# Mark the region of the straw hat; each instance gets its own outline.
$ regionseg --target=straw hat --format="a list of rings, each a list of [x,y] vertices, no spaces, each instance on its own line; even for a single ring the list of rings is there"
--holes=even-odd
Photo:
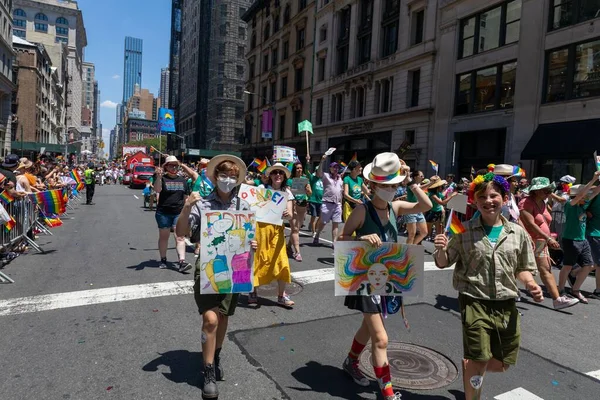
[[[179,163],[178,159],[174,156],[170,155],[171,156],[167,156],[163,165],[164,166],[171,163],[175,163],[177,164]]]
[[[275,170],[280,170],[284,172],[287,179],[289,179],[291,174],[288,168],[286,167],[282,164],[278,162],[267,168],[266,172],[265,170],[265,175],[268,176]]]
[[[228,161],[234,163],[238,167],[239,173],[238,171],[237,183],[238,185],[244,182],[247,171],[245,163],[239,158],[235,156],[227,154],[222,154],[214,157],[209,161],[206,170],[206,175],[212,180],[216,179],[215,172],[216,167],[224,161]]]
[[[579,185],[574,185],[570,187],[569,194],[569,196],[574,197],[578,195],[585,187],[585,185],[581,184],[577,184]],[[593,187],[589,190],[593,189]]]
[[[499,164],[494,166],[493,171],[494,175],[499,175],[504,177],[508,177],[513,176],[514,172],[514,168],[512,165],[506,164]]]
[[[406,164],[394,153],[386,152],[378,154],[374,159],[373,162],[369,164],[364,168],[363,173],[364,178],[370,181],[381,184],[396,184],[402,182],[408,175],[402,175],[401,167]]]
[[[22,158],[18,161],[20,161],[20,163],[17,169],[28,169],[32,167],[33,166],[33,162],[32,162],[26,158]]]
[[[438,177],[433,177],[429,180],[432,182],[428,189],[434,189],[441,186],[445,185],[448,182],[445,180],[443,180]]]

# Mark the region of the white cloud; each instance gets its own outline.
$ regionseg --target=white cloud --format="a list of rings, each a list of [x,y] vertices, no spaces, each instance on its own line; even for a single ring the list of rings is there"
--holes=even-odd
[[[112,76],[113,77],[111,78],[116,80],[120,78],[120,75],[116,74]]]
[[[113,102],[109,100],[106,100],[101,103],[101,107],[106,108],[112,109],[116,109],[118,103]]]

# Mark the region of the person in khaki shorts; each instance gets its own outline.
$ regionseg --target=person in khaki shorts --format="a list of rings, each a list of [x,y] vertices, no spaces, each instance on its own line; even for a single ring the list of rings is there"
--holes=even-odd
[[[524,284],[536,302],[544,301],[542,291],[532,276],[537,269],[531,240],[527,232],[520,226],[509,221],[501,215],[503,203],[507,201],[510,187],[504,177],[490,173],[476,177],[469,188],[469,196],[481,215],[465,223],[465,233],[455,235],[449,240],[445,234],[436,235],[434,259],[439,269],[456,264],[453,277],[453,286],[459,293],[459,301],[462,321],[464,357],[463,362],[463,381],[466,400],[480,399],[485,372],[503,372],[517,361],[520,339],[520,322],[516,304],[518,294],[517,279]]]

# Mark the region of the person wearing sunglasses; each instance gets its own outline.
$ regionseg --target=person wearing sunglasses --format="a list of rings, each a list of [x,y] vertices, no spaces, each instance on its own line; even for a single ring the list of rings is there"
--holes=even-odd
[[[534,245],[534,253],[537,267],[540,277],[552,299],[554,308],[558,310],[572,306],[578,303],[577,299],[571,298],[565,295],[561,296],[558,290],[556,281],[551,271],[551,264],[549,252],[549,248],[555,249],[559,249],[560,245],[556,239],[551,233],[550,226],[552,218],[547,205],[547,199],[555,188],[555,184],[550,182],[548,178],[542,177],[536,177],[532,179],[531,184],[525,191],[528,195],[519,205],[520,213],[520,219],[524,227],[531,237]]]
[[[291,275],[289,261],[287,254],[284,228],[283,224],[279,225],[257,222],[256,227],[256,239],[258,243],[258,248],[255,254],[254,265],[255,272],[254,277],[254,290],[248,296],[248,304],[258,304],[258,298],[256,290],[258,286],[266,285],[276,280],[278,284],[278,304],[289,309],[295,304],[285,290],[286,284],[291,282]],[[286,182],[290,175],[290,171],[280,163],[276,163],[267,169],[265,173],[269,178],[268,184],[258,187],[287,192],[287,205],[281,216],[288,220],[292,218],[294,197]]]

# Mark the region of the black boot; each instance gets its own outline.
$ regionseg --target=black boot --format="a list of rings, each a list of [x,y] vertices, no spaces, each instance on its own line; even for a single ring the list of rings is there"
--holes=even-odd
[[[204,399],[217,399],[219,394],[218,389],[216,382],[215,372],[215,368],[213,364],[206,364],[204,367],[204,384],[202,390],[202,395]]]
[[[223,381],[224,379],[224,373],[223,368],[220,361],[220,356],[221,348],[217,348],[215,352],[214,363],[216,380],[219,381]]]

